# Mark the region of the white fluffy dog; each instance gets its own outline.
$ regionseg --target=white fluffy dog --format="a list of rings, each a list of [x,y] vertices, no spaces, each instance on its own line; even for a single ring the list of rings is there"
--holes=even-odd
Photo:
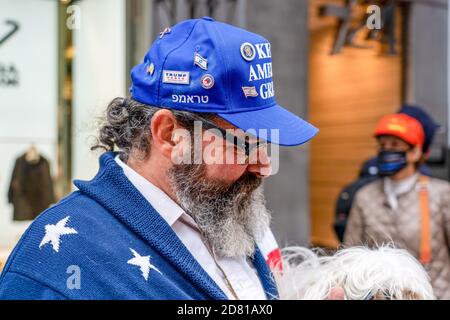
[[[340,287],[345,291],[345,299],[354,300],[412,300],[435,299],[428,275],[420,263],[410,254],[406,250],[394,248],[391,244],[374,249],[370,249],[366,247],[354,247],[338,250],[333,256],[320,256],[314,251],[300,247],[287,247],[282,250],[283,262],[282,271],[274,272],[275,279],[279,290],[280,299],[285,300],[289,299],[302,300],[319,300],[326,299],[329,294],[331,288]]]

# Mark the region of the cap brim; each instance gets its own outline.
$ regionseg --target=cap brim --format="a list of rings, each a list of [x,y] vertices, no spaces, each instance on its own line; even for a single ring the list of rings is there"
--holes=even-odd
[[[250,130],[255,130],[257,137],[282,146],[296,146],[307,142],[317,134],[319,130],[315,127],[306,121],[282,107],[277,105],[268,108],[252,111],[236,113],[220,113],[217,115],[239,128],[245,131]]]

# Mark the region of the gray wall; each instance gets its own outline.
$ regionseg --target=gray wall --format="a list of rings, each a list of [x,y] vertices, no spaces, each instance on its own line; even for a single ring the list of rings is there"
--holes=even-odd
[[[307,113],[308,37],[309,37],[307,20],[308,10],[308,1],[286,0],[281,2],[270,0],[246,0],[246,29],[260,34],[267,38],[272,44],[272,51],[274,78],[277,102],[281,105],[300,116],[305,117]],[[273,212],[273,230],[280,245],[293,244],[307,245],[309,241],[309,213],[308,174],[309,170],[308,157],[308,145],[300,147],[288,148],[280,148],[280,168],[277,174],[266,181],[265,188],[268,206]]]
[[[436,0],[430,3],[413,3],[410,8],[409,25],[407,42],[406,91],[406,102],[414,103],[423,107],[442,125],[442,129],[436,136],[432,151],[434,155],[438,155],[441,148],[450,145],[447,137],[448,129],[448,99],[447,95],[448,85],[448,13],[447,2],[443,0]],[[432,166],[433,174],[442,178],[448,178],[449,160],[447,156],[446,163],[441,165]]]

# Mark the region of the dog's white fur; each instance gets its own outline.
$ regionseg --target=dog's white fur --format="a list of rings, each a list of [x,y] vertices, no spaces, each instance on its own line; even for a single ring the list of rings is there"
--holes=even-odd
[[[428,274],[419,262],[406,250],[395,248],[391,245],[386,245],[373,249],[365,247],[354,247],[341,249],[331,256],[318,256],[320,252],[300,247],[287,247],[282,250],[283,264],[282,272],[273,271],[281,299],[310,300],[319,300],[326,299],[332,287],[340,287],[344,289],[346,299],[355,300],[372,299],[393,299],[397,300],[422,299],[435,299]]]

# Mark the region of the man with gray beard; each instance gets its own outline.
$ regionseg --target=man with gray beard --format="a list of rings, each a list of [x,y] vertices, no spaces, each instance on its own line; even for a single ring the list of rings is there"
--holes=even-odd
[[[153,44],[141,63],[131,70],[131,97],[114,99],[107,107],[105,117],[100,125],[98,141],[92,148],[105,151],[100,158],[100,169],[91,181],[73,181],[78,189],[39,216],[25,233],[7,263],[0,278],[0,299],[273,299],[279,297],[270,269],[278,266],[280,253],[269,227],[271,215],[266,208],[261,181],[272,173],[272,165],[277,159],[270,160],[269,154],[275,145],[296,146],[309,141],[318,131],[315,127],[277,104],[273,88],[270,45],[262,36],[206,18],[188,20],[166,29]]]
[[[241,256],[251,256],[255,249],[256,240],[261,240],[270,223],[270,213],[266,208],[262,185],[262,178],[250,173],[245,173],[235,182],[229,185],[219,181],[210,181],[205,174],[206,170],[205,165],[175,165],[168,171],[168,175],[179,203],[185,211],[189,213],[197,224],[199,229],[208,242],[218,255],[230,258]]]

